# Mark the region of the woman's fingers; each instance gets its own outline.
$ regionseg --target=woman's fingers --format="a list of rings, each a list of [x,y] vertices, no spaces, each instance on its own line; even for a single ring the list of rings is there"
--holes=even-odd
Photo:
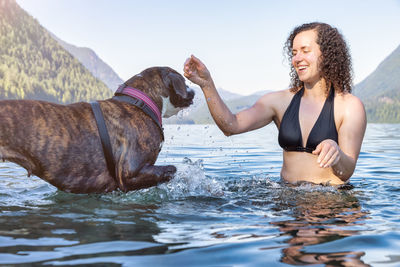
[[[320,163],[320,167],[325,168],[330,167],[334,161],[335,161],[338,154],[338,152],[334,147],[330,147],[323,158]]]
[[[336,150],[328,161],[324,166],[324,168],[331,167],[337,163],[339,159],[339,151]]]
[[[212,85],[212,81],[211,76],[208,70],[204,64],[197,58],[193,55],[190,55],[192,56],[185,60],[184,67],[184,76],[190,80],[192,82],[198,85],[203,88],[203,87],[208,85]]]
[[[324,167],[329,158],[332,153],[330,153],[330,147],[325,144],[323,144],[321,150],[321,151],[318,157],[317,162],[319,163],[320,167]]]
[[[317,147],[312,153],[316,155],[318,155],[317,162],[320,166],[321,168],[325,168],[330,167],[338,162],[339,150],[338,146],[335,141],[331,140],[328,139],[321,142]]]
[[[312,150],[312,154],[317,155],[319,155],[321,151],[322,145],[320,142],[319,146],[318,144],[316,148],[313,152]]]
[[[191,58],[193,62],[200,66],[203,65],[205,65],[201,62],[202,61],[193,55],[191,55]]]
[[[189,71],[190,65],[190,63],[189,63],[191,59],[192,58],[188,58],[185,60],[184,67],[184,72],[185,72]]]

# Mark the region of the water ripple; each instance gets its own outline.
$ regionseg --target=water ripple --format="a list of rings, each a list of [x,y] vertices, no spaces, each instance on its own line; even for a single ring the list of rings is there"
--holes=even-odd
[[[384,266],[399,266],[400,244],[400,126],[369,124],[355,174],[351,179],[354,189],[344,191],[334,187],[306,184],[290,186],[280,181],[279,174],[282,161],[282,152],[277,143],[277,133],[275,127],[267,127],[241,136],[225,137],[215,126],[182,126],[166,125],[165,144],[156,164],[175,164],[178,172],[170,182],[151,188],[127,193],[117,192],[99,195],[71,194],[59,191],[47,183],[35,177],[27,178],[25,170],[11,163],[0,163],[0,264],[72,265],[76,264],[140,266],[146,265],[181,266],[245,265],[252,266],[279,266],[313,264],[321,265]]]

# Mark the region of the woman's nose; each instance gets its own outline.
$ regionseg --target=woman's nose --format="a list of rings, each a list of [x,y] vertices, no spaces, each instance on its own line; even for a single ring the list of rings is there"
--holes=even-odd
[[[301,61],[302,61],[303,58],[302,53],[297,53],[295,56],[294,54],[292,58],[293,62],[293,63],[297,63]]]

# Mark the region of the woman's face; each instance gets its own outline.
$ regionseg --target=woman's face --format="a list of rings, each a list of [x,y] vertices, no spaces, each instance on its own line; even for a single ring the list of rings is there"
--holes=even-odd
[[[319,66],[319,60],[321,55],[320,46],[316,43],[317,37],[317,32],[314,30],[310,30],[301,32],[294,37],[292,50],[293,52],[292,63],[297,73],[300,80],[305,83],[313,84],[319,81],[320,77],[321,78]]]

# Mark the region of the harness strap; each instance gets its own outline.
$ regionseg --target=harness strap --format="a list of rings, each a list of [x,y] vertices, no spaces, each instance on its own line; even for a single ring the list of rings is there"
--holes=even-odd
[[[106,126],[101,108],[98,102],[91,102],[92,111],[93,111],[96,122],[98,129],[105,158],[107,165],[108,170],[110,174],[114,179],[117,184],[119,184],[116,177],[115,166],[115,161],[114,163],[112,148],[109,135]]]

